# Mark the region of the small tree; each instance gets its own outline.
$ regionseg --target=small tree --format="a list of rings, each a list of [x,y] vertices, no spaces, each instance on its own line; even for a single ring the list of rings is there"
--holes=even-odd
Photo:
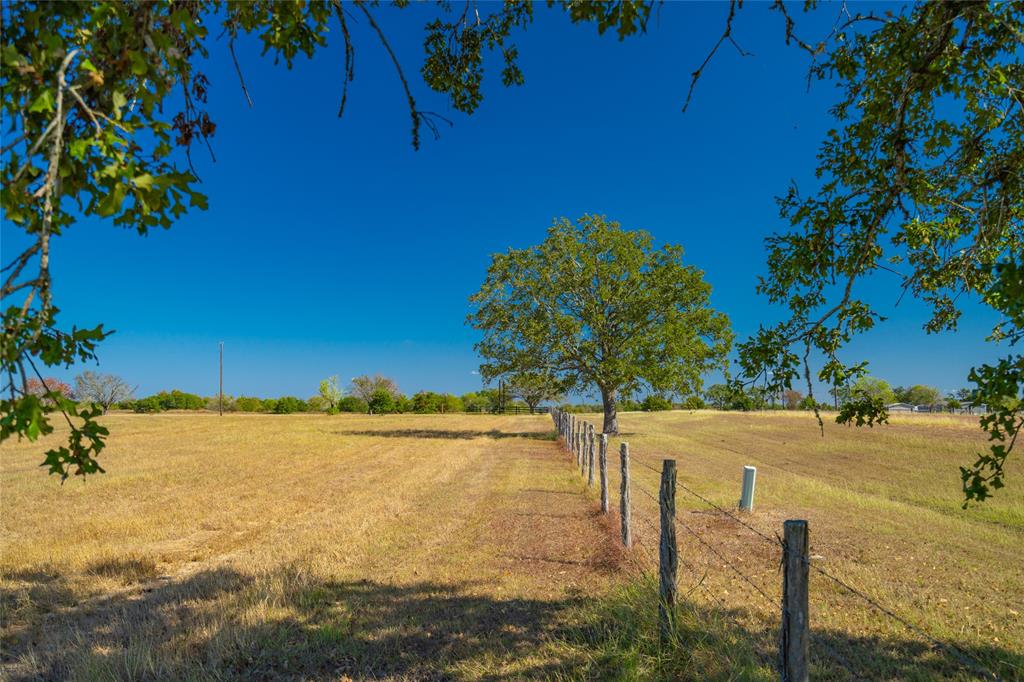
[[[895,392],[885,380],[869,376],[862,376],[855,381],[850,390],[852,396],[857,399],[866,399],[879,402],[883,406],[887,405],[895,401]]]
[[[914,385],[908,390],[907,394],[908,402],[918,406],[928,406],[930,407],[939,403],[941,399],[941,394],[940,390],[934,387],[925,385]]]
[[[380,387],[373,392],[367,402],[368,406],[368,414],[387,414],[395,411],[396,395],[384,387]]]
[[[803,396],[800,391],[793,389],[787,389],[783,391],[783,400],[786,410],[794,410],[799,409]]]
[[[559,401],[563,398],[562,384],[555,375],[539,372],[524,372],[513,375],[509,380],[508,385],[510,394],[515,398],[523,401],[529,408],[532,414],[540,404],[546,400]]]
[[[645,397],[641,404],[641,409],[646,412],[661,411],[667,411],[672,409],[672,403],[662,395],[652,394]]]
[[[118,376],[110,374],[101,374],[90,371],[85,371],[75,377],[75,394],[79,400],[99,405],[104,415],[113,404],[133,398],[134,389]]]
[[[541,245],[494,255],[484,284],[470,300],[475,309],[468,321],[484,334],[476,348],[484,360],[480,372],[485,381],[533,371],[557,376],[566,390],[597,390],[602,397],[605,433],[618,433],[617,400],[644,387],[655,393],[687,395],[700,389],[704,372],[723,366],[732,340],[728,318],[710,308],[710,288],[699,269],[682,263],[682,247],[670,245],[655,249],[651,235],[642,231],[627,231],[600,215],[585,215],[574,223],[565,218],[555,221]]]
[[[374,405],[387,405],[390,412],[396,398],[401,395],[397,384],[391,379],[378,374],[372,377],[365,375],[359,376],[352,379],[352,394],[361,399],[367,404],[367,413],[372,414],[381,410],[374,410]],[[378,394],[382,392],[388,393],[390,400],[386,401]]]
[[[321,381],[319,387],[319,395],[323,402],[323,408],[331,414],[338,412],[338,404],[342,397],[342,392],[338,385],[338,379],[337,375],[333,375]]]
[[[24,389],[26,394],[36,396],[49,406],[53,406],[56,402],[54,393],[66,399],[72,399],[74,394],[71,386],[67,383],[54,377],[47,377],[42,380],[33,377],[26,380]]]

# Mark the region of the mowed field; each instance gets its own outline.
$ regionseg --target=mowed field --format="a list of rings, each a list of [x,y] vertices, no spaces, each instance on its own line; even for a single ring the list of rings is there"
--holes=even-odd
[[[414,415],[110,415],[111,439],[101,458],[108,474],[61,485],[39,468],[40,444],[6,442],[0,449],[2,634],[0,677],[12,679],[403,679],[610,678],[771,679],[780,581],[778,549],[680,488],[678,516],[694,533],[680,533],[681,642],[667,653],[654,646],[649,573],[655,542],[657,471],[663,457],[678,459],[679,482],[725,508],[735,507],[743,464],[758,466],[756,508],[743,519],[772,538],[788,517],[809,520],[813,562],[1008,679],[1024,677],[1024,470],[1015,456],[1005,490],[984,507],[961,511],[957,467],[985,442],[973,418],[907,416],[871,430],[827,426],[824,439],[808,415],[669,412],[621,415],[621,437],[611,439],[612,462],[621,439],[632,446],[636,547],[627,553],[618,544],[617,516],[602,517],[591,492],[555,441],[548,416]],[[823,577],[811,574],[811,613],[816,677],[836,679],[974,679],[981,675]],[[613,509],[618,507],[618,467],[611,472]],[[757,594],[725,561],[762,588]]]

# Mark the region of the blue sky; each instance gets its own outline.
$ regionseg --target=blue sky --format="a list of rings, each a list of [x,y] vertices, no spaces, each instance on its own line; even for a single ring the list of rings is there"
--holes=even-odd
[[[288,70],[261,56],[254,40],[236,46],[255,108],[248,108],[224,42],[213,43],[206,71],[212,83],[209,108],[218,126],[213,142],[216,164],[199,148],[193,155],[211,206],[145,238],[100,221],[82,221],[57,242],[53,256],[56,298],[65,324],[93,325],[101,321],[118,332],[102,345],[100,370],[122,375],[146,394],[171,387],[210,395],[217,390],[217,341],[225,341],[225,390],[233,395],[312,395],[320,378],[380,372],[394,377],[407,394],[423,389],[463,392],[479,388],[474,330],[466,326],[467,298],[480,286],[492,252],[539,243],[553,218],[597,212],[685,248],[687,261],[705,270],[716,307],[730,315],[740,339],[781,315],[754,293],[756,277],[765,271],[764,237],[782,227],[774,200],[792,180],[811,189],[816,148],[831,122],[826,112],[834,92],[828,83],[806,84],[806,54],[784,44],[782,19],[763,4],[747,5],[737,19],[734,34],[751,58],[724,47],[705,72],[686,115],[680,112],[690,77],[723,28],[726,4],[665,4],[645,35],[620,42],[612,35],[598,36],[593,25],[572,26],[560,12],[538,7],[534,24],[517,38],[526,85],[506,90],[491,70],[483,104],[471,118],[453,111],[418,78],[427,8],[382,11],[380,20],[408,73],[421,108],[441,112],[455,123],[435,142],[426,132],[419,153],[410,147],[408,112],[392,66],[365,21],[352,27],[357,53],[346,116],[338,120],[342,55],[337,43]],[[898,281],[880,278],[870,283],[870,297],[891,320],[851,346],[847,358],[870,359],[873,373],[896,384],[931,383],[947,391],[964,385],[969,367],[996,356],[999,349],[983,342],[996,318],[977,305],[967,307],[958,335],[927,336],[920,330],[926,311],[905,299],[897,309]],[[804,24],[810,35],[824,35],[839,8],[827,6]],[[19,235],[4,224],[3,244],[16,247]]]

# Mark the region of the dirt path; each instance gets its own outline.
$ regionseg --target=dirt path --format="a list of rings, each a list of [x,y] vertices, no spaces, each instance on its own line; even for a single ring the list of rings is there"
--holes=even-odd
[[[556,643],[556,633],[571,624],[576,606],[623,578],[615,532],[566,458],[548,437],[548,417],[425,416],[377,417],[166,416],[110,418],[114,435],[105,456],[109,474],[82,487],[59,487],[28,466],[37,453],[22,445],[4,448],[0,481],[11,512],[3,517],[3,673],[6,678],[173,678],[420,679],[536,677],[573,669],[572,654]],[[46,513],[60,506],[59,519]]]

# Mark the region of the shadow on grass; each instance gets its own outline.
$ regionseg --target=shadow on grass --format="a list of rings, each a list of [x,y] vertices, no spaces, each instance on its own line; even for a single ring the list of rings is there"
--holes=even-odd
[[[608,599],[588,604],[585,625],[568,631],[568,642],[591,653],[585,665],[589,677],[631,677],[662,680],[778,680],[777,624],[759,626],[741,609],[725,609],[684,602],[677,607],[675,637],[665,646],[660,642],[657,618],[657,580],[651,576],[624,587]],[[999,675],[1001,679],[1024,679],[1024,653],[995,646],[957,646],[968,656],[982,663],[983,668],[974,667],[924,641],[894,637],[858,636],[842,631],[818,630],[811,633],[811,679],[820,680],[967,680],[994,679],[984,675],[986,669]]]
[[[207,570],[181,580],[149,583],[138,589],[67,605],[57,613],[42,614],[3,641],[0,676],[9,680],[48,679],[170,679],[293,680],[382,679],[444,680],[471,677],[487,680],[520,679],[775,680],[775,629],[751,627],[744,613],[685,604],[678,607],[675,639],[663,646],[658,636],[655,580],[634,581],[609,597],[597,599],[584,595],[547,600],[493,597],[484,584],[421,582],[397,585],[368,581],[333,582],[315,580],[298,567],[255,578],[225,568]],[[952,659],[918,641],[853,637],[846,633],[820,631],[812,645],[812,678],[832,680],[873,679],[978,679]],[[978,647],[965,650],[1008,679],[1018,679],[1021,654],[994,647]],[[822,641],[852,664],[853,674],[822,652]],[[48,573],[37,575],[48,584],[61,581]],[[5,611],[5,629],[13,614]]]
[[[486,431],[480,430],[412,429],[395,429],[391,430],[355,430],[334,432],[341,435],[394,438],[443,439],[461,439],[468,440],[480,438],[500,439],[517,438],[546,441],[552,441],[556,440],[555,432],[508,432],[495,429]]]
[[[486,586],[424,582],[396,586],[369,581],[337,582],[312,580],[305,571],[293,568],[258,577],[245,576],[227,567],[200,572],[183,580],[145,583],[132,590],[78,603],[65,603],[57,612],[5,613],[5,628],[14,620],[31,619],[5,635],[0,660],[0,678],[12,680],[57,679],[193,679],[274,680],[403,679],[438,680],[518,666],[533,676],[573,669],[575,653],[543,649],[561,630],[566,615],[581,607],[582,598],[555,600],[500,598],[486,595]],[[23,574],[21,580],[63,581],[49,574]]]

